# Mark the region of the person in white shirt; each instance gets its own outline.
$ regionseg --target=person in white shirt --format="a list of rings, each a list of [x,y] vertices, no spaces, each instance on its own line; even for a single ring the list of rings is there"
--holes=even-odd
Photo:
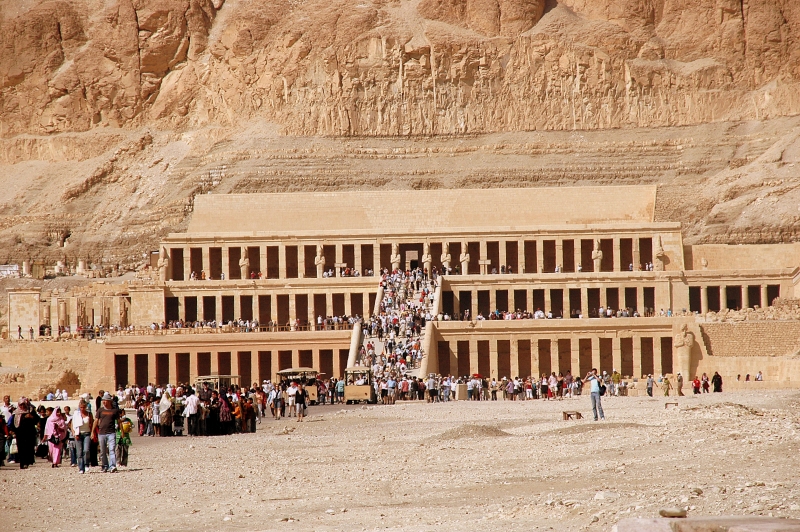
[[[190,391],[188,396],[184,399],[184,408],[183,415],[188,419],[188,434],[191,436],[198,436],[198,416],[200,404],[200,398],[192,391]]]
[[[287,390],[287,397],[288,417],[296,416],[295,408],[295,401],[298,390],[296,383],[292,382],[290,386]]]

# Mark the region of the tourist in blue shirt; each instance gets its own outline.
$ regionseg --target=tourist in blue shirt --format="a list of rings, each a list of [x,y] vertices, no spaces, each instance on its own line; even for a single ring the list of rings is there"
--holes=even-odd
[[[590,384],[590,393],[592,408],[595,422],[598,420],[598,410],[599,412],[599,419],[604,420],[604,414],[601,403],[601,397],[600,388],[601,384],[597,376],[597,372],[596,368],[593,368],[586,376],[585,381]]]

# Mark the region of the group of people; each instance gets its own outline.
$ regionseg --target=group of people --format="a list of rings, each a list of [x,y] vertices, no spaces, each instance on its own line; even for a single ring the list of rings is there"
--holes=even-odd
[[[661,375],[658,379],[654,378],[652,374],[648,374],[645,381],[647,395],[652,397],[654,388],[657,387],[661,389],[664,396],[668,397],[673,390],[675,390],[674,394],[678,396],[684,396],[683,389],[685,382],[684,376],[679,372],[674,377],[674,382],[671,380],[669,375]],[[708,393],[710,388],[713,387],[713,392],[718,393],[722,392],[723,381],[721,375],[716,371],[713,376],[709,379],[707,373],[703,373],[701,377],[695,376],[691,383],[693,394]]]
[[[128,451],[131,445],[130,433],[133,429],[133,424],[124,411],[114,404],[114,399],[109,393],[98,397],[94,414],[91,402],[83,398],[79,402],[78,411],[73,414],[69,406],[46,407],[42,404],[35,408],[27,397],[20,398],[16,406],[12,405],[9,396],[5,396],[0,411],[0,466],[3,466],[7,455],[9,464],[16,463],[23,470],[34,464],[37,458],[48,461],[54,469],[62,466],[66,454],[72,467],[82,474],[89,471],[91,467],[101,467],[102,472],[116,472],[118,466],[127,467]]]

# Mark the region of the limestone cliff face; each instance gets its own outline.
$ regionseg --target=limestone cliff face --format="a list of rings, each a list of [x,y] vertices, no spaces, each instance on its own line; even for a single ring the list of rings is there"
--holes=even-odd
[[[183,128],[261,118],[278,122],[287,134],[366,135],[454,134],[507,131],[649,127],[783,116],[800,112],[800,4],[794,0],[266,0],[257,2],[230,0],[54,0],[23,3],[0,0],[0,102],[2,135],[82,131],[102,126],[136,127],[145,124]]]

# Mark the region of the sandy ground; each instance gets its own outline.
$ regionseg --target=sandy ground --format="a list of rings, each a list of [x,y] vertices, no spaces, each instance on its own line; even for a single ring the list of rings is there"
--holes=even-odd
[[[800,486],[797,472],[800,465],[800,396],[795,392],[738,392],[679,398],[679,407],[664,408],[665,398],[605,398],[606,422],[592,422],[588,396],[557,402],[408,403],[387,407],[314,407],[307,422],[265,420],[254,434],[207,438],[135,438],[128,469],[115,474],[80,475],[69,466],[54,470],[41,461],[24,472],[8,466],[0,470],[0,530],[452,530],[607,530],[622,517],[656,517],[659,509],[669,506],[689,507],[689,515],[765,515],[800,518]],[[562,421],[561,411],[575,409],[587,416],[583,421]]]

